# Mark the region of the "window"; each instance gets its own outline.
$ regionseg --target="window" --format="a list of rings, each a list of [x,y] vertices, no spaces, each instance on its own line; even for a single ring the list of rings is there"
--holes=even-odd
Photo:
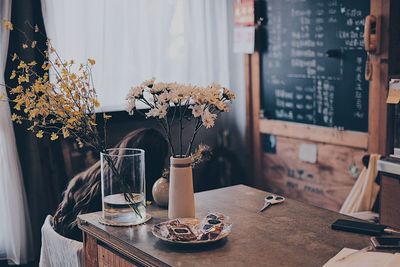
[[[131,86],[139,84],[144,80],[154,77],[159,81],[176,81],[204,85],[214,82],[219,82],[226,86],[230,86],[230,57],[238,55],[232,55],[228,36],[230,32],[228,14],[232,8],[232,1],[220,0],[120,0],[113,1],[101,0],[64,0],[60,1],[42,0],[43,13],[47,34],[64,60],[74,59],[78,63],[90,58],[96,59],[96,65],[93,70],[95,85],[103,111],[123,110],[125,106],[125,96]],[[236,67],[242,70],[242,64]]]

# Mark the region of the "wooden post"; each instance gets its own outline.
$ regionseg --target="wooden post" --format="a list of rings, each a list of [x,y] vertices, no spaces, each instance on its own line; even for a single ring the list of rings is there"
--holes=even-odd
[[[251,79],[250,81],[251,73],[251,69],[250,65],[251,59],[251,55],[245,54],[244,57],[244,69],[245,79],[246,101],[246,129],[245,134],[246,146],[248,147],[248,151],[250,158],[250,162],[248,162],[249,166],[249,174],[247,178],[246,184],[253,185],[254,178],[253,177],[254,173],[253,172],[253,163],[252,159],[253,151],[253,127],[252,110],[251,87]]]
[[[255,52],[251,57],[251,67],[252,71],[251,76],[252,100],[252,106],[253,130],[254,128],[253,137],[253,146],[254,150],[253,151],[254,171],[255,173],[254,178],[258,182],[262,176],[262,148],[260,132],[260,128],[259,121],[260,121],[261,97],[260,93],[261,89],[260,74],[260,56],[259,52]],[[257,183],[254,184],[257,185]]]
[[[260,56],[259,52],[256,52],[245,56],[245,63],[246,95],[246,113],[247,141],[250,146],[251,162],[251,168],[252,172],[248,182],[251,185],[257,186],[258,181],[263,176],[261,175],[262,169],[261,165],[262,159],[262,148],[260,134],[260,127],[259,123],[260,115],[260,103],[261,99],[260,94]]]
[[[369,144],[368,149],[369,153],[378,153],[385,156],[388,152],[387,138],[388,134],[388,107],[386,103],[388,82],[389,78],[389,68],[388,64],[389,50],[389,24],[390,4],[390,0],[371,0],[370,14],[381,18],[381,26],[380,49],[379,54],[370,54],[370,59],[372,66],[372,79],[369,86]]]

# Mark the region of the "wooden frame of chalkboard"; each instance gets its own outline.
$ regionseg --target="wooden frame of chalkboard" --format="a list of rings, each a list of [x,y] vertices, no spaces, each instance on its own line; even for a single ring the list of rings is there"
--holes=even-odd
[[[400,51],[397,51],[400,40],[400,18],[397,14],[400,10],[400,4],[393,0],[370,0],[370,14],[381,18],[382,35],[380,40],[381,48],[378,54],[371,54],[370,59],[373,68],[372,79],[369,83],[368,108],[368,132],[353,131],[295,122],[267,119],[263,117],[264,113],[260,112],[261,108],[261,57],[259,51],[245,57],[247,100],[247,139],[251,149],[253,173],[248,183],[264,189],[275,189],[271,186],[277,181],[288,182],[287,187],[293,181],[286,178],[290,173],[285,173],[292,164],[304,164],[295,160],[285,159],[285,157],[296,157],[292,153],[297,153],[295,148],[291,151],[287,150],[279,156],[283,149],[278,149],[272,154],[267,154],[263,149],[263,142],[266,136],[276,136],[278,142],[288,142],[292,147],[305,142],[320,145],[321,151],[332,150],[332,155],[346,155],[347,162],[352,160],[358,162],[364,153],[378,153],[383,155],[387,154],[391,139],[390,132],[391,122],[389,117],[391,116],[386,101],[389,75],[400,73]],[[342,179],[341,186],[348,188],[354,183],[345,177],[348,165],[332,161],[325,158],[326,162],[315,166],[309,165],[310,170],[314,168],[325,168],[329,166],[334,173],[339,170],[343,176],[334,179]],[[337,205],[346,194],[348,189],[341,191],[335,187],[329,190],[335,194],[342,192],[340,196],[335,195]],[[321,203],[326,202],[325,207],[334,209],[332,196],[326,196],[320,199]],[[329,182],[330,186],[334,186],[335,182]],[[283,170],[282,176],[277,175]],[[308,183],[305,179],[302,183]]]
[[[293,122],[287,122],[275,120],[260,119],[260,133],[276,135],[309,141],[332,144],[356,148],[367,149],[368,147],[368,133],[364,133],[353,131],[343,131],[321,126],[309,125]]]

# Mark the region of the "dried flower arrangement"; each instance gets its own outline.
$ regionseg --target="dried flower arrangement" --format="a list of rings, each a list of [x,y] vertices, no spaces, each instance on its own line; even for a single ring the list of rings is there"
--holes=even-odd
[[[11,95],[15,97],[10,100],[15,110],[20,112],[12,114],[12,120],[20,125],[24,121],[28,122],[29,126],[28,130],[34,132],[39,139],[48,135],[53,142],[61,136],[64,138],[73,137],[77,141],[80,146],[86,145],[94,149],[99,152],[105,150],[106,146],[104,141],[100,136],[96,126],[96,119],[95,108],[99,107],[99,104],[93,82],[92,73],[92,67],[96,60],[90,59],[84,64],[80,64],[78,70],[74,72],[74,60],[63,61],[49,40],[47,40],[47,51],[42,51],[36,47],[36,41],[29,39],[25,32],[16,28],[8,20],[3,20],[3,24],[6,29],[19,31],[24,35],[26,39],[22,46],[25,49],[36,49],[47,61],[40,67],[45,71],[52,70],[56,78],[52,82],[47,72],[43,76],[38,75],[35,69],[37,64],[36,61],[26,62],[15,53],[12,56],[12,61],[17,61],[18,65],[16,69],[12,71],[10,79],[17,79],[18,85],[12,88],[6,85]],[[33,26],[34,31],[41,34],[39,27]],[[109,115],[104,115],[105,119],[109,119]]]
[[[203,126],[208,129],[213,127],[218,114],[229,111],[229,105],[235,98],[235,94],[230,90],[218,84],[214,83],[208,86],[204,87],[187,84],[155,82],[155,78],[143,82],[141,85],[131,88],[126,98],[128,102],[127,107],[129,114],[133,115],[135,111],[140,112],[136,107],[138,102],[145,104],[150,110],[145,114],[147,118],[151,117],[156,118],[164,131],[168,141],[171,153],[173,157],[186,157],[190,156],[195,138],[199,131]],[[179,147],[175,148],[172,141],[172,126],[176,118],[179,124]],[[185,150],[183,144],[183,132],[186,127],[185,122],[192,123],[192,133],[189,143]],[[171,116],[166,115],[171,112]],[[191,113],[187,114],[189,109]]]
[[[94,59],[88,59],[86,63],[76,65],[74,60],[62,60],[50,40],[46,38],[47,50],[42,52],[36,45],[37,41],[29,39],[26,33],[13,25],[9,20],[3,20],[3,25],[8,31],[17,30],[25,37],[25,41],[22,45],[22,49],[36,49],[47,61],[40,67],[45,71],[49,71],[56,76],[51,80],[47,72],[41,76],[34,70],[37,66],[36,61],[26,62],[14,53],[11,61],[17,61],[18,65],[16,69],[12,71],[10,79],[17,79],[18,84],[15,88],[5,85],[13,99],[2,98],[12,103],[13,107],[17,112],[12,114],[12,121],[21,124],[25,122],[29,125],[28,130],[34,132],[37,138],[49,137],[53,141],[57,140],[60,136],[64,138],[74,138],[80,147],[87,146],[93,149],[98,153],[104,153],[108,165],[112,172],[118,179],[119,185],[126,201],[131,204],[135,204],[130,186],[120,174],[113,161],[108,155],[105,137],[102,139],[97,128],[95,109],[100,106],[94,85],[92,71],[92,66],[96,64]],[[106,121],[112,117],[103,113],[104,123],[103,131],[106,131]],[[28,23],[34,32],[43,35],[37,25],[33,26]],[[130,205],[137,215],[142,216],[135,205]]]

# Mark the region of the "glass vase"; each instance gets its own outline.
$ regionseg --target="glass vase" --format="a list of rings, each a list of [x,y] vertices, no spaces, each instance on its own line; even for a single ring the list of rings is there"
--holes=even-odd
[[[101,153],[101,174],[102,204],[103,208],[101,222],[110,225],[135,225],[140,224],[146,221],[146,203],[145,180],[145,165],[144,150],[140,149],[122,148],[110,149],[105,153]]]

